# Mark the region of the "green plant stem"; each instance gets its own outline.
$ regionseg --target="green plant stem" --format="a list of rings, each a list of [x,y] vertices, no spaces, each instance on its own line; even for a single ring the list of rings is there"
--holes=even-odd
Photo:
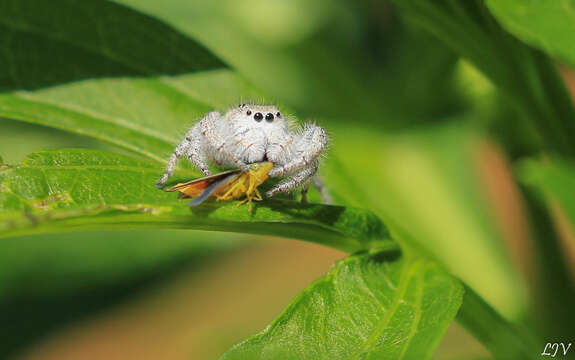
[[[496,359],[538,359],[541,349],[537,348],[533,337],[524,330],[510,323],[506,320],[469,287],[465,285],[465,291],[462,305],[457,315],[456,320],[489,350]]]
[[[538,275],[532,287],[535,305],[535,319],[539,324],[546,336],[556,338],[560,338],[568,334],[572,334],[575,326],[575,310],[573,303],[575,296],[575,288],[568,272],[568,266],[565,261],[556,231],[548,209],[542,200],[532,190],[521,187],[528,209],[535,241],[536,267]]]

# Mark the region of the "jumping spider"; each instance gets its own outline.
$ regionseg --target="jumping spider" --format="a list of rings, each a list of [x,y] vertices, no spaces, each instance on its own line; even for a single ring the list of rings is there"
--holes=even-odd
[[[207,165],[208,161],[220,166],[233,166],[245,171],[251,163],[270,161],[275,165],[269,173],[269,177],[285,177],[285,179],[266,192],[267,197],[302,186],[302,201],[306,202],[306,194],[311,180],[320,191],[325,202],[330,202],[329,196],[320,179],[316,174],[319,166],[319,157],[327,145],[328,138],[324,129],[314,124],[306,123],[302,129],[294,131],[290,123],[277,107],[251,104],[242,104],[231,109],[223,115],[216,111],[209,113],[190,129],[183,140],[176,148],[169,160],[166,170],[156,186],[161,188],[172,174],[179,158],[185,156],[207,176],[212,174]]]

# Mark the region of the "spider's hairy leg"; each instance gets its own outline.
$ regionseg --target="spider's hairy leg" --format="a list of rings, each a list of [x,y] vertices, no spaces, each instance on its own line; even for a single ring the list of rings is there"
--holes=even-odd
[[[219,134],[218,122],[222,120],[222,115],[218,112],[209,112],[198,124],[201,129],[201,134],[215,151],[222,154],[227,158],[238,168],[243,171],[247,171],[249,169],[248,165],[235,156],[234,154],[227,149],[226,143],[226,139]]]
[[[207,176],[212,174],[206,162],[201,143],[202,139],[201,134],[201,127],[199,122],[190,129],[183,140],[176,148],[170,157],[165,172],[155,186],[161,188],[173,173],[180,157],[187,156],[189,160]]]
[[[197,167],[206,175],[212,175],[205,161],[204,157],[201,153],[201,146],[200,128],[196,125],[190,129],[183,140],[176,148],[170,157],[167,164],[166,169],[159,181],[157,182],[156,187],[161,188],[163,187],[168,179],[173,173],[180,157],[187,155],[193,164]]]
[[[267,197],[271,197],[277,193],[292,190],[305,183],[309,181],[316,173],[319,165],[318,161],[315,161],[307,167],[302,170],[294,175],[281,182],[265,193]]]
[[[201,170],[203,174],[207,176],[211,175],[211,171],[210,171],[206,161],[206,155],[202,145],[201,127],[200,124],[196,124],[188,133],[185,139],[189,141],[186,150],[187,157],[192,164],[196,167]]]
[[[324,129],[318,125],[306,123],[304,130],[301,134],[297,136],[294,145],[295,153],[298,155],[282,166],[277,167],[271,170],[269,174],[270,177],[276,177],[291,173],[300,169],[309,167],[320,155],[327,145],[328,137]]]

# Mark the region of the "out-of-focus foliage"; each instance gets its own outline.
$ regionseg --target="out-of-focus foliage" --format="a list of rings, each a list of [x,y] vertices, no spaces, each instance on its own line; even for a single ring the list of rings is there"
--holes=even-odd
[[[572,34],[575,33],[575,1],[571,0],[553,1],[538,0],[526,2],[519,0],[488,0],[487,4],[493,13],[501,22],[503,26],[519,38],[532,45],[575,67],[575,48]]]
[[[176,273],[197,268],[214,260],[216,256],[236,249],[247,240],[237,235],[219,236],[213,233],[167,230],[161,231],[115,231],[82,233],[80,239],[76,233],[2,239],[2,250],[0,254],[0,316],[4,325],[0,330],[1,343],[0,352],[4,357],[37,340],[68,323],[88,318],[97,312],[105,310],[134,297],[145,295],[151,286],[157,286]]]

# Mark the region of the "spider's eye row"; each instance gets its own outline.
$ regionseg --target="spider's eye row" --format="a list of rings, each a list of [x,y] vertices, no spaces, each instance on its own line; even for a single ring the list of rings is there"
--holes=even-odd
[[[274,115],[271,113],[268,113],[265,118],[267,120],[265,121],[272,122],[274,118]]]
[[[258,112],[254,115],[254,119],[259,122],[262,121],[263,118],[263,114],[259,112]]]
[[[246,114],[249,116],[253,113],[252,112],[251,110],[247,110]]]

